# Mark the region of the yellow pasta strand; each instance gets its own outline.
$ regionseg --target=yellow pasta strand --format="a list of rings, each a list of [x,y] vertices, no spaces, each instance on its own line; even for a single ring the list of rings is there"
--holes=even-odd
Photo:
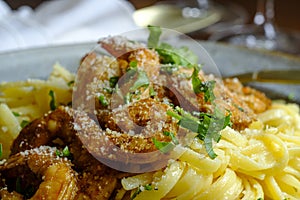
[[[188,149],[181,155],[180,160],[183,161],[184,161],[195,167],[199,170],[204,172],[211,173],[215,172],[220,166],[221,165],[221,161],[217,158],[213,160],[209,158],[210,157],[198,153],[190,149]]]
[[[125,178],[121,180],[121,183],[124,189],[127,190],[132,190],[138,188],[139,186],[143,186],[152,182],[153,177],[153,173],[143,173],[138,175]]]
[[[222,176],[215,181],[207,190],[200,194],[195,197],[194,199],[204,200],[208,199],[206,200],[216,199],[214,200],[220,199],[220,200],[228,198],[231,196],[231,192],[229,189],[235,186],[235,184],[241,184],[241,179],[237,177],[234,171],[228,168],[227,168],[223,176]],[[234,194],[236,194],[235,191]]]
[[[9,156],[10,152],[10,147],[13,141],[17,136],[19,133],[21,129],[18,119],[15,117],[9,107],[5,104],[0,104],[0,114],[1,112],[0,119],[0,142],[2,145],[3,150],[2,154],[2,158],[6,158]]]
[[[199,193],[207,189],[212,182],[213,180],[212,174],[202,174],[198,172],[192,167],[188,165],[187,165],[186,169],[183,175],[176,185],[173,188],[166,196],[165,198],[170,199],[168,198],[173,199],[172,198],[180,200],[190,199],[198,193]]]
[[[152,187],[154,187],[154,189],[150,190],[145,190],[138,195],[135,199],[138,200],[142,199],[145,200],[150,199],[148,200],[158,199],[162,199],[166,194],[170,192],[170,191],[178,181],[180,178],[183,172],[185,165],[182,163],[177,161],[173,161],[175,162],[170,163],[168,167],[166,169],[163,174],[158,181],[153,182]]]

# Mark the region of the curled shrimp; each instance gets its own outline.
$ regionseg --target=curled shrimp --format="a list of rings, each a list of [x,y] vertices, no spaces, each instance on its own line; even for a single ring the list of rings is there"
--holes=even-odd
[[[115,37],[111,37],[105,38],[99,41],[99,44],[107,51],[116,58],[117,58],[121,72],[125,74],[130,66],[130,62],[135,62],[137,67],[146,72],[150,80],[155,80],[158,76],[160,72],[160,68],[161,66],[158,53],[156,51],[146,48],[146,46],[139,43],[135,43],[121,36],[117,36]]]
[[[85,169],[85,164],[91,162],[87,160],[93,160],[91,154],[99,158],[103,157],[114,160],[123,161],[128,161],[127,152],[135,153],[150,152],[157,149],[151,141],[153,136],[159,139],[171,139],[163,135],[163,131],[169,131],[176,130],[177,126],[176,121],[166,114],[167,106],[150,99],[146,99],[132,104],[122,110],[117,110],[115,114],[110,115],[108,124],[108,128],[119,127],[126,132],[121,132],[117,130],[106,129],[104,130],[91,118],[86,113],[66,107],[61,106],[54,111],[47,114],[43,117],[34,121],[27,126],[23,128],[19,135],[14,141],[11,150],[12,154],[29,149],[35,148],[44,145],[51,145],[58,139],[62,140],[64,145],[70,146],[70,150],[74,157],[73,161],[75,165]],[[142,126],[136,127],[137,133],[129,133],[131,128],[136,126],[133,124],[125,124],[133,118],[138,121],[132,121]],[[151,161],[151,159],[157,160],[156,155],[148,159],[146,154],[144,159]],[[149,122],[157,113],[162,117],[157,117],[149,123]],[[141,127],[144,132],[139,132]],[[123,121],[119,125],[117,121]],[[139,162],[145,162],[145,160],[141,160]],[[99,162],[96,159],[95,163]],[[142,127],[144,123],[146,126]]]
[[[101,46],[118,59],[119,64],[121,71],[127,71],[129,61],[137,61],[138,66],[142,66],[142,69],[146,71],[149,76],[154,75],[152,81],[164,81],[161,85],[167,86],[167,90],[160,88],[173,104],[178,105],[178,101],[181,107],[184,106],[184,109],[191,111],[213,112],[214,107],[211,103],[205,101],[203,93],[195,94],[191,88],[193,87],[190,78],[193,72],[192,68],[181,67],[170,75],[165,76],[159,62],[159,55],[154,51],[138,45],[129,41],[122,37],[110,37],[100,41]],[[249,126],[250,123],[258,119],[256,114],[264,111],[270,106],[271,102],[264,94],[249,87],[245,87],[237,80],[231,80],[227,79],[223,81],[219,78],[204,74],[202,70],[198,75],[201,81],[213,81],[217,82],[214,88],[214,92],[216,97],[216,102],[221,109],[231,114],[231,120],[234,129],[241,130]]]
[[[45,146],[41,146],[41,147],[21,152],[10,157],[7,162],[6,162],[0,166],[0,170],[2,181],[6,185],[6,189],[2,189],[0,193],[2,199],[17,198],[24,197],[22,198],[41,199],[74,199],[78,190],[77,182],[78,182],[76,174],[72,168],[71,162],[67,159],[56,156],[56,148],[53,148]],[[18,194],[20,192],[23,194]]]

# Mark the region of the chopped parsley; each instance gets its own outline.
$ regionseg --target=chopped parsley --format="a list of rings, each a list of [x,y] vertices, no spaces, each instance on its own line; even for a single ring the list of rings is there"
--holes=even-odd
[[[204,100],[207,102],[213,102],[215,98],[215,96],[213,90],[215,86],[215,81],[201,81],[198,75],[200,70],[200,66],[194,66],[194,70],[192,76],[191,75],[193,89],[195,93],[195,94],[204,93]]]
[[[130,198],[131,200],[135,199],[137,195],[141,193],[144,189],[145,190],[151,191],[152,189],[152,185],[150,184],[146,184],[146,185],[138,187],[137,189]]]
[[[198,58],[196,54],[195,54],[186,47],[175,48],[169,44],[165,43],[159,43],[159,39],[161,34],[161,30],[160,27],[154,26],[148,26],[148,29],[150,33],[148,39],[148,47],[156,50],[160,57],[160,62],[163,64],[169,64],[183,66],[187,67],[191,67],[196,64],[197,64],[198,60]]]
[[[198,63],[198,56],[195,54],[186,47],[175,48],[169,44],[159,42],[161,31],[159,27],[149,26],[148,27],[150,33],[148,39],[148,47],[154,49],[159,54],[160,62],[163,64],[161,70],[164,72],[171,74],[180,67],[194,68],[193,74],[190,78],[192,83],[193,91],[197,94],[203,93],[205,102],[210,102],[215,108],[213,114],[204,113],[192,114],[183,110],[184,109],[178,107],[167,111],[167,114],[177,119],[180,126],[196,133],[198,138],[204,142],[204,145],[209,157],[213,159],[217,157],[217,156],[213,149],[213,141],[217,142],[221,139],[220,131],[227,126],[230,125],[230,114],[227,115],[220,111],[214,101],[215,100],[214,89],[216,82],[213,80],[207,81],[203,81],[199,78],[199,74],[201,67]],[[158,141],[153,137],[153,142],[156,147],[163,152],[167,152],[175,143],[172,138],[172,142],[164,142]]]
[[[149,191],[152,190],[152,185],[150,184],[146,184],[144,187],[144,189]]]
[[[135,76],[138,70],[137,66],[137,62],[136,61],[132,61],[129,63],[129,67],[126,69],[126,73],[122,81],[123,82],[127,83],[128,82]]]
[[[148,86],[150,82],[149,81],[148,77],[145,71],[139,71],[141,70],[137,71],[137,78],[133,85],[130,88],[130,92],[134,92],[135,91],[141,87],[146,86]]]
[[[136,69],[137,69],[138,63],[136,60],[131,60],[133,61],[130,61],[129,65],[129,69],[127,70]]]
[[[19,117],[20,115],[20,113],[14,112],[15,111],[12,112],[15,117]]]
[[[165,142],[159,141],[155,138],[152,138],[153,144],[154,142],[155,147],[163,153],[167,153],[175,147],[175,145],[178,145],[179,144],[178,140],[172,132],[168,132],[166,131],[162,133],[166,136],[167,136],[171,137],[171,142]]]
[[[164,131],[163,133],[166,137],[167,136],[171,137],[171,140],[173,144],[178,145],[179,144],[178,140],[174,134],[174,133],[168,131]]]
[[[57,105],[56,104],[55,98],[55,94],[53,90],[51,90],[49,91],[50,101],[50,105],[49,103],[50,108],[52,111],[56,109]]]
[[[157,26],[153,26],[149,25],[148,28],[148,29],[150,32],[150,34],[148,38],[148,47],[151,48],[156,48],[158,46],[160,35],[161,37],[162,32],[161,28]]]
[[[99,101],[102,106],[107,107],[108,106],[108,102],[104,95],[101,94],[98,98]]]
[[[165,142],[159,141],[155,138],[152,138],[152,140],[156,148],[163,153],[168,153],[169,151],[173,149],[174,145],[170,142]]]
[[[21,127],[22,128],[23,128],[29,124],[30,122],[26,120],[22,120],[20,125]]]
[[[152,86],[151,88],[150,86],[149,91],[149,96],[152,97],[156,96],[157,94],[157,93]]]
[[[178,120],[178,124],[182,127],[187,129],[198,134],[195,136],[204,142],[205,148],[209,156],[209,157],[213,159],[217,157],[216,153],[213,151],[212,142],[213,140],[219,142],[221,136],[219,132],[227,126],[230,125],[230,115],[225,116],[220,110],[216,107],[214,114],[202,113],[198,113],[197,116],[183,110],[182,108],[176,107],[175,110],[168,110],[167,113],[170,116]]]
[[[138,69],[134,67],[132,68],[131,68],[126,72],[125,77],[122,81],[122,82],[127,84],[130,85],[129,90],[129,91],[125,93],[125,96],[123,96],[124,100],[125,105],[126,104],[130,103],[133,96],[134,95],[139,95],[142,93],[140,89],[144,87],[148,87],[150,84],[150,82],[146,72],[142,70],[138,70]],[[133,66],[135,66],[134,64]]]
[[[61,150],[56,150],[56,156],[63,157],[70,157],[71,155],[70,151],[69,150],[68,146],[66,146],[63,150],[59,151]]]
[[[111,88],[115,88],[116,84],[118,83],[119,77],[118,76],[114,76],[109,79],[109,84]]]
[[[103,87],[104,91],[105,91],[109,94],[112,94],[114,90],[114,88],[112,89],[113,88],[109,88],[105,87],[104,89]]]

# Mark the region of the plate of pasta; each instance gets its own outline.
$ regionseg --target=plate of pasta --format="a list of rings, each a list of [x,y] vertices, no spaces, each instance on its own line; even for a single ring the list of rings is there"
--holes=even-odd
[[[142,32],[146,39],[132,39],[130,34],[101,38],[97,44],[92,43],[69,45],[23,50],[1,54],[0,79],[0,152],[1,156],[0,171],[1,180],[0,193],[1,199],[114,199],[118,200],[139,199],[256,199],[300,199],[300,120],[299,105],[291,102],[299,102],[299,85],[280,85],[256,83],[244,86],[237,78],[221,78],[247,72],[253,72],[263,69],[299,69],[300,63],[298,59],[245,49],[217,43],[192,41],[181,36],[170,40],[162,33],[168,31],[157,27],[150,26],[137,34],[140,38]],[[290,103],[278,98],[291,99]]]

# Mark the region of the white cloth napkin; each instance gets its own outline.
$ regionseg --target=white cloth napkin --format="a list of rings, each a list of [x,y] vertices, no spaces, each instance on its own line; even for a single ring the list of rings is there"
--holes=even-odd
[[[58,0],[46,1],[34,10],[27,6],[23,6],[13,12],[6,3],[0,0],[0,52],[13,50],[17,49],[59,44],[76,43],[95,41],[102,37],[119,34],[128,31],[133,30],[137,28],[133,20],[132,15],[134,8],[129,2],[120,0]]]

